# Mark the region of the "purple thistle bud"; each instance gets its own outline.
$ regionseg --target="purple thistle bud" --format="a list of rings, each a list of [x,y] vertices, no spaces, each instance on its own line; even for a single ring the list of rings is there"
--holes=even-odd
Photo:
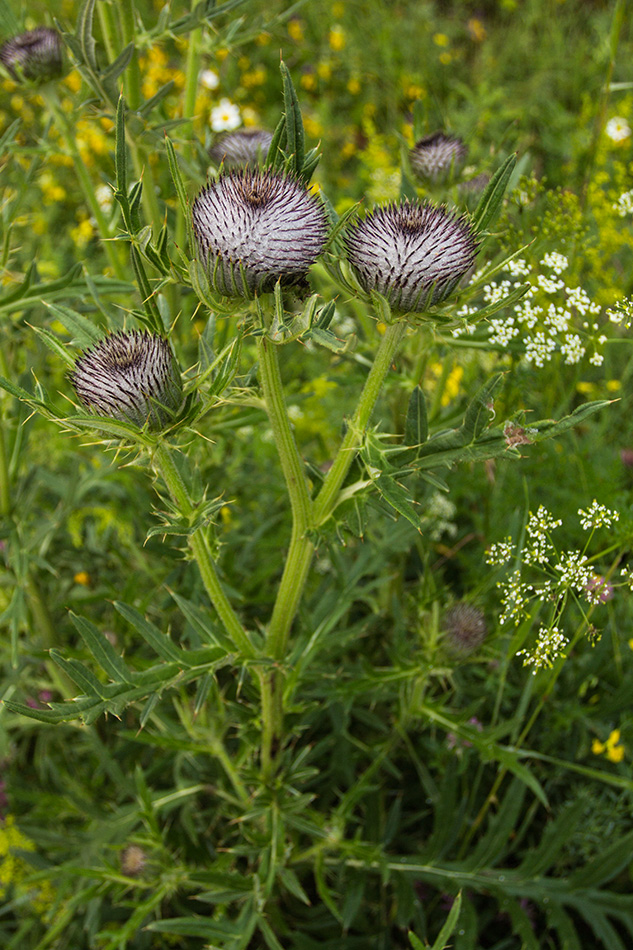
[[[207,270],[210,282],[215,291],[224,295],[251,297],[260,292],[271,290],[279,279],[286,287],[300,282],[323,249],[328,227],[326,214],[321,202],[294,178],[267,170],[256,170],[247,168],[224,175],[203,189],[193,204],[193,227],[201,259]]]
[[[412,169],[420,178],[430,180],[434,182],[445,178],[453,171],[462,165],[469,150],[461,138],[446,135],[440,130],[419,140],[410,151],[409,158]]]
[[[140,427],[147,424],[150,430],[157,431],[165,428],[172,423],[183,402],[182,383],[179,370],[167,340],[160,336],[138,331],[116,333],[103,339],[80,357],[69,377],[83,405],[99,415],[130,422]]]
[[[444,614],[443,628],[445,633],[447,645],[451,652],[464,656],[470,654],[480,647],[487,635],[487,628],[484,615],[479,609],[465,602],[459,602],[452,607]]]
[[[225,169],[260,165],[267,155],[272,139],[272,134],[265,130],[250,128],[226,133],[218,137],[208,152],[211,159],[217,167],[224,162]]]
[[[29,80],[39,80],[44,81],[62,75],[62,43],[60,35],[56,30],[45,27],[39,27],[5,41],[0,48],[0,61],[16,81],[23,77]]]
[[[446,299],[473,265],[477,249],[477,244],[469,219],[445,208],[426,202],[404,200],[377,208],[352,228],[346,239],[348,258],[363,289],[368,292],[375,290],[384,295],[394,307],[402,311],[421,311]]]

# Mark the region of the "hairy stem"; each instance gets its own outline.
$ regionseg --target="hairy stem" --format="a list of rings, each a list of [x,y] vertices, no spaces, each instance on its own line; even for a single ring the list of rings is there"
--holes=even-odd
[[[255,653],[253,645],[233,609],[222,587],[213,562],[203,526],[189,536],[189,544],[197,562],[206,591],[228,635],[238,650],[247,657],[254,657]],[[160,444],[154,450],[153,461],[156,468],[163,478],[173,499],[184,516],[192,515],[194,508],[189,493],[171,452],[165,444]]]

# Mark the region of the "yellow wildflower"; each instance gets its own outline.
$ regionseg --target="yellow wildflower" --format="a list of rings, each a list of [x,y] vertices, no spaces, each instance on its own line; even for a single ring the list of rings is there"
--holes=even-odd
[[[80,571],[75,574],[73,579],[76,584],[87,587],[91,585],[91,578],[88,573],[84,571]]]
[[[25,859],[19,856],[19,852],[35,852],[34,842],[20,832],[16,826],[14,816],[8,816],[0,825],[0,895],[4,896],[6,891],[10,886],[14,888],[18,895],[26,897],[38,913],[42,914],[53,903],[54,895],[52,885],[48,882],[39,882],[36,887],[30,887],[26,881],[29,870],[29,865]]]
[[[345,48],[346,42],[345,32],[340,24],[336,24],[331,29],[329,33],[329,44],[332,50],[336,52],[340,52]]]
[[[72,70],[65,78],[64,82],[72,92],[78,92],[81,87],[81,82],[82,82],[80,73],[76,70]]]
[[[620,743],[621,734],[620,729],[614,729],[610,734],[605,743],[597,739],[592,740],[592,753],[596,755],[600,755],[604,754],[610,762],[617,763],[623,761],[625,753],[625,746]]]
[[[450,41],[448,35],[441,33],[436,33],[433,37],[433,41],[437,46],[442,47],[447,47]]]
[[[348,81],[347,86],[348,91],[353,95],[358,95],[361,90],[361,85],[358,79],[353,77]]]
[[[294,18],[290,20],[288,27],[288,34],[296,43],[302,42],[304,38],[304,29],[300,20]]]

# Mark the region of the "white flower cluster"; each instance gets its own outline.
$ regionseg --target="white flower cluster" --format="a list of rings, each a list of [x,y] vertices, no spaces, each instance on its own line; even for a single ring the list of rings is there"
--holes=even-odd
[[[519,651],[524,663],[533,667],[533,672],[552,665],[553,660],[560,656],[567,640],[558,626],[569,597],[575,599],[581,598],[596,608],[612,598],[614,586],[608,579],[596,573],[587,552],[587,546],[591,540],[591,534],[583,550],[558,551],[552,538],[553,532],[562,526],[562,520],[556,518],[541,504],[535,514],[531,511],[525,529],[525,544],[516,555],[514,542],[511,536],[491,545],[486,552],[486,563],[493,565],[507,565],[518,557],[519,563],[506,579],[496,584],[501,592],[502,611],[499,620],[502,625],[512,621],[517,625],[532,614],[532,606],[545,604],[551,615],[549,623],[541,627],[534,648]],[[578,511],[583,529],[609,527],[619,519],[619,513],[594,500],[589,507]],[[621,586],[628,586],[633,592],[633,570],[625,567],[621,573],[623,580]],[[540,576],[532,582],[523,579],[523,568],[537,571]]]
[[[633,214],[633,191],[627,191],[620,195],[617,202],[613,205],[613,209],[616,210],[621,217],[625,217],[628,215]]]
[[[512,557],[514,549],[514,544],[510,536],[505,541],[497,542],[489,547],[486,553],[486,562],[491,565],[503,565],[509,562]]]
[[[621,569],[620,575],[624,578],[624,583],[628,586],[629,590],[633,591],[633,570],[629,569],[625,567]]]
[[[554,519],[542,504],[538,509],[536,514],[531,513],[526,528],[526,532],[531,542],[525,546],[523,553],[523,563],[528,564],[544,564],[548,562],[550,554],[553,550],[553,545],[549,536],[551,532],[562,524],[561,520]]]
[[[633,321],[633,300],[629,298],[624,298],[605,312],[610,322],[628,329]]]
[[[600,527],[610,527],[614,522],[619,520],[619,511],[610,509],[605,506],[600,504],[594,499],[588,510],[578,509],[578,513],[581,518],[581,527],[585,530],[594,529]]]
[[[554,661],[560,656],[565,657],[563,650],[569,641],[556,625],[551,627],[540,627],[537,640],[533,651],[524,650],[518,651],[517,656],[523,655],[524,657],[523,666],[533,666],[532,671],[534,675],[540,669],[552,667]]]
[[[506,299],[521,286],[529,284],[528,290],[510,312],[501,311],[487,321],[489,343],[505,348],[514,340],[524,344],[526,361],[541,369],[558,351],[568,365],[579,363],[589,352],[589,363],[600,366],[604,358],[601,350],[608,337],[599,333],[600,326],[593,318],[601,312],[601,307],[590,298],[584,288],[568,286],[561,276],[569,266],[568,258],[555,250],[544,255],[539,264],[547,271],[536,275],[524,259],[516,258],[507,262],[505,269],[511,277],[497,281],[491,280],[483,286],[483,301],[485,305],[496,304]],[[452,330],[455,337],[473,333],[475,325],[464,320],[463,325]],[[456,315],[465,318],[477,312],[477,307],[466,305]],[[486,273],[482,269],[472,279],[471,283],[478,282]]]

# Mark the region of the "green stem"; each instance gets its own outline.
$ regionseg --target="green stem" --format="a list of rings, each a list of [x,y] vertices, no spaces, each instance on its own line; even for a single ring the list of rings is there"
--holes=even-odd
[[[138,54],[135,49],[129,64],[125,72],[125,83],[126,99],[131,110],[137,110],[141,102],[141,87]],[[135,41],[135,10],[133,0],[127,0],[119,6],[121,19],[124,47]]]
[[[50,84],[41,87],[40,92],[46,103],[74,162],[74,169],[87,202],[103,239],[103,245],[111,265],[117,277],[122,280],[126,280],[126,274],[116,248],[111,242],[112,234],[109,223],[97,200],[93,184],[74,138],[73,131],[59,103],[56,92],[52,88]]]
[[[192,141],[194,133],[193,124],[193,119],[198,88],[198,81],[201,59],[201,44],[202,32],[201,28],[195,28],[189,35],[186,64],[186,75],[183,106],[183,118],[187,120],[182,128],[182,133],[185,143],[183,150],[183,158],[188,162],[192,162],[193,152]],[[185,248],[186,223],[178,203],[175,243],[178,247]]]
[[[313,517],[315,528],[327,520],[336,506],[337,498],[357,452],[361,445],[363,434],[368,424],[379,394],[396,352],[406,333],[407,325],[405,321],[399,321],[388,326],[382,339],[355,412],[353,416],[342,444],[314,503]]]
[[[254,657],[255,652],[252,644],[230,603],[220,583],[202,526],[189,536],[189,544],[197,562],[206,591],[228,635],[241,653],[249,657]],[[154,465],[161,475],[180,511],[185,516],[191,515],[194,510],[188,491],[168,446],[162,443],[156,446],[153,457]]]
[[[4,412],[0,418],[0,517],[5,518],[10,514],[11,507],[9,465],[6,449],[5,434],[5,423]]]
[[[307,529],[310,519],[311,502],[308,485],[303,463],[298,450],[287,412],[284,397],[278,357],[278,347],[265,337],[259,337],[258,342],[258,349],[260,377],[268,415],[287,487],[294,520]]]
[[[119,41],[110,3],[102,2],[97,5],[97,10],[101,27],[101,31],[108,58],[110,64],[116,59]]]
[[[260,376],[266,407],[288,492],[293,518],[291,541],[267,634],[267,653],[275,659],[282,660],[285,654],[287,639],[305,584],[311,561],[313,545],[306,536],[311,523],[311,503],[305,469],[297,448],[285,405],[278,358],[278,347],[265,337],[261,337],[258,341]]]

